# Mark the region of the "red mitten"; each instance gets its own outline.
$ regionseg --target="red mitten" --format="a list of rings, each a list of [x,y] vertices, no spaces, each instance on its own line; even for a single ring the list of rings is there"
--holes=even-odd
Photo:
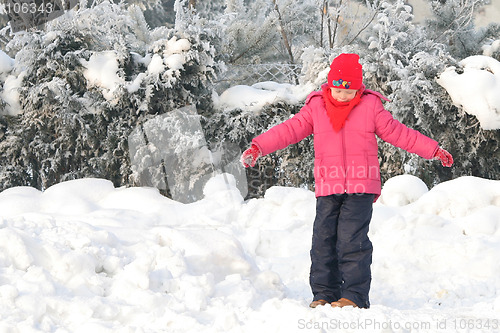
[[[254,144],[252,144],[252,146],[248,149],[244,151],[240,159],[242,164],[245,168],[249,167],[253,167],[256,163],[257,159],[262,156],[262,154],[259,148]]]
[[[443,148],[439,147],[436,152],[434,156],[434,158],[440,160],[443,166],[446,167],[451,167],[453,163],[453,158],[451,154]]]

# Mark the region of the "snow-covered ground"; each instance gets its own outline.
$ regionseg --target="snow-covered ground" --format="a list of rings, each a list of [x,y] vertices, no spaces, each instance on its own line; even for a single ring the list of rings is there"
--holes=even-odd
[[[27,187],[10,188],[0,194],[0,332],[329,332],[456,332],[499,331],[500,321],[500,181],[464,177],[440,184],[428,191],[420,180],[412,176],[399,176],[387,182],[380,200],[375,204],[370,233],[374,248],[373,278],[370,309],[332,309],[329,305],[314,309],[307,308],[311,298],[308,282],[309,251],[315,208],[314,193],[303,189],[275,187],[268,190],[264,198],[244,201],[232,182],[233,177],[220,175],[211,179],[204,189],[205,199],[189,204],[183,204],[167,199],[151,188],[116,188],[108,181],[100,179],[85,179],[60,183],[43,192]]]

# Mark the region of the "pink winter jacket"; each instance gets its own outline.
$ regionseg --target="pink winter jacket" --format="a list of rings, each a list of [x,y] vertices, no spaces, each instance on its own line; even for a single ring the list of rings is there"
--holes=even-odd
[[[263,156],[300,141],[309,135],[314,134],[315,159],[314,164],[315,189],[316,197],[344,193],[374,193],[377,199],[381,192],[380,168],[378,158],[378,148],[376,135],[385,141],[427,159],[432,159],[438,147],[438,143],[417,131],[409,128],[393,118],[390,112],[384,109],[380,98],[388,100],[377,92],[365,90],[360,102],[357,106],[352,109],[342,129],[338,132],[334,131],[326,112],[326,108],[321,91],[312,92],[307,98],[304,106],[294,117],[274,127],[253,139],[252,143],[258,146]]]

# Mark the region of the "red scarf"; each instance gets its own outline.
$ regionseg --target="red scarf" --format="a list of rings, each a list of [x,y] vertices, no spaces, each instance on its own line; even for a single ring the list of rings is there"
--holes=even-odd
[[[337,133],[343,127],[346,120],[351,110],[359,103],[364,90],[364,87],[358,90],[355,96],[351,101],[347,102],[340,102],[336,100],[332,97],[330,88],[325,86],[322,90],[324,99],[326,106],[327,114],[334,129]]]

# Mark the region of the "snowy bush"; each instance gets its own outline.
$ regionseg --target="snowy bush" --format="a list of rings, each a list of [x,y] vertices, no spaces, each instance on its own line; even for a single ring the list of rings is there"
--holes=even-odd
[[[11,80],[18,95],[18,105],[11,103],[5,107],[2,122],[6,124],[6,135],[0,140],[0,175],[3,189],[14,185],[28,185],[42,189],[64,180],[85,177],[102,177],[113,181],[116,186],[132,183],[127,140],[133,129],[154,116],[187,104],[206,105],[215,68],[214,51],[207,36],[164,28],[149,29],[140,10],[133,6],[117,5],[104,1],[90,8],[85,8],[50,22],[44,31],[33,31],[12,35],[6,51],[15,56],[14,67],[5,81]],[[13,94],[0,94],[12,98]],[[4,93],[8,85],[4,83]],[[4,97],[4,102],[12,102]]]

